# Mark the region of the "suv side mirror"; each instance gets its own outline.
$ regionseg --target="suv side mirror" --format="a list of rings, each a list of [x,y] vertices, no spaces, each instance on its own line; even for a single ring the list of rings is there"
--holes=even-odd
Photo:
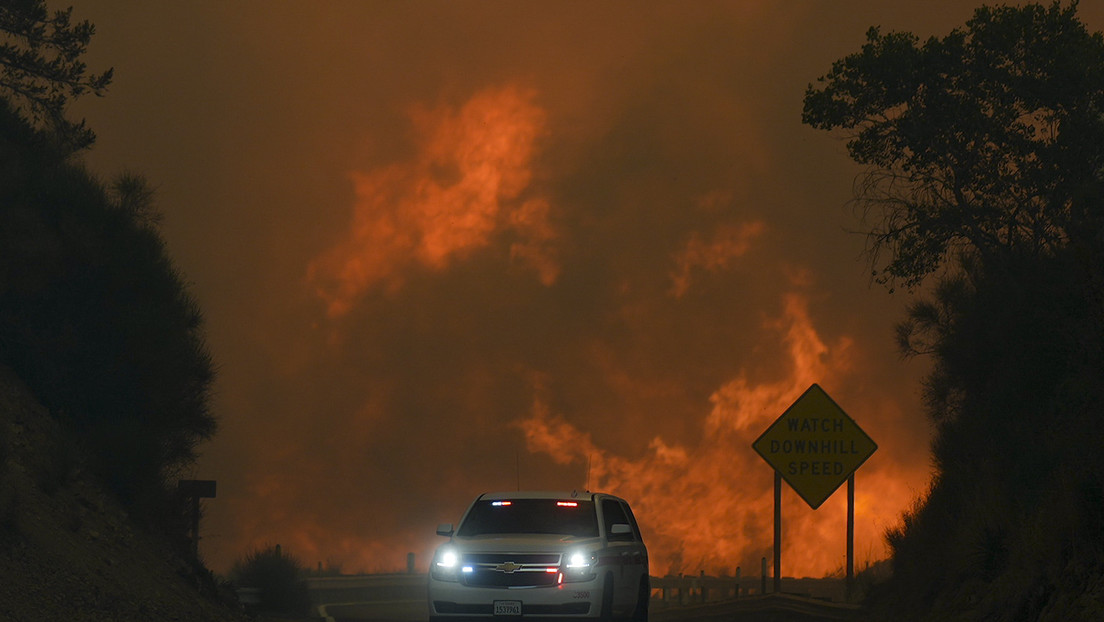
[[[451,537],[454,531],[452,523],[440,523],[436,529],[436,533],[438,536]]]
[[[632,530],[629,524],[621,523],[617,523],[610,526],[609,538],[612,540],[632,540]]]

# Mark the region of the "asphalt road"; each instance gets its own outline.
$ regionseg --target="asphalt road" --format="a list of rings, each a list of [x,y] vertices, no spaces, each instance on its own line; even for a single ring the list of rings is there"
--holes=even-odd
[[[319,615],[332,617],[335,621],[409,622],[425,622],[428,618],[426,599],[426,577],[422,575],[397,574],[322,578],[308,579],[308,585],[313,601],[320,605]]]
[[[840,622],[861,620],[861,610],[856,606],[830,602],[798,595],[780,594],[770,594],[763,596],[754,596],[702,605],[653,610],[648,622]]]
[[[341,577],[310,580],[310,589],[315,602],[321,604],[319,613],[336,622],[425,622],[428,618],[425,597],[425,577],[417,575],[376,575],[365,577]],[[658,603],[653,605],[649,622],[840,622],[861,620],[861,611],[855,606],[790,594],[768,594],[687,606],[664,606]]]

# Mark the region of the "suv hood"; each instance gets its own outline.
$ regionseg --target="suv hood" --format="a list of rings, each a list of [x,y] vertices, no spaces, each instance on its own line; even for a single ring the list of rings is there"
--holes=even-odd
[[[454,537],[452,543],[468,550],[486,552],[539,552],[551,550],[556,550],[566,547],[599,542],[601,538],[585,538],[567,535],[543,534],[505,534],[468,537]]]

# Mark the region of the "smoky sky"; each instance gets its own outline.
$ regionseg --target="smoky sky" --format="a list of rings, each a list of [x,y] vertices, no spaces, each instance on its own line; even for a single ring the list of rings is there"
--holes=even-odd
[[[100,137],[85,161],[101,177],[139,171],[156,187],[168,248],[205,311],[208,342],[220,372],[212,404],[222,427],[190,475],[218,481],[218,498],[206,502],[201,554],[219,572],[252,547],[279,543],[307,564],[339,565],[346,571],[400,569],[411,551],[423,568],[437,522],[454,522],[476,493],[517,488],[606,489],[632,501],[653,555],[653,573],[754,569],[771,546],[771,471],[749,445],[810,384],[817,381],[878,442],[879,450],[857,473],[857,549],[860,561],[884,557],[883,536],[928,484],[928,431],[918,396],[924,361],[903,361],[893,348],[893,328],[909,298],[870,284],[860,223],[847,204],[858,168],[847,159],[842,138],[800,125],[802,94],[834,61],[859,49],[869,26],[943,36],[973,13],[961,2],[704,2],[685,7],[667,3],[265,2],[130,3],[90,0],[74,10],[98,29],[86,59],[92,69],[116,68],[109,94],[74,106]],[[814,513],[789,489],[785,493],[784,574],[821,575],[843,565],[844,505],[839,493]],[[1095,27],[1101,7],[1081,4],[1082,19]]]

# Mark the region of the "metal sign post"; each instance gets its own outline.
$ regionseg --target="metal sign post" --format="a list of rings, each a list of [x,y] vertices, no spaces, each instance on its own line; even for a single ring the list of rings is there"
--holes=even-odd
[[[200,498],[214,498],[216,494],[216,482],[212,480],[179,480],[178,485],[178,492],[184,498],[189,500],[191,505],[191,517],[190,534],[192,541],[192,555],[198,558],[199,532]]]
[[[854,532],[855,476],[853,472],[848,478],[847,501],[847,543],[846,562],[847,566],[846,575],[846,595],[849,602],[852,594],[852,587],[854,575]]]
[[[779,593],[781,589],[781,501],[782,479],[781,474],[775,470],[774,479],[774,520],[773,571],[773,589],[774,593]]]
[[[853,549],[854,527],[854,473],[877,449],[876,443],[835,403],[819,385],[813,384],[753,443],[753,447],[775,471],[774,590],[780,592],[781,506],[781,483],[783,479],[815,510],[847,480],[848,486],[847,553],[847,575],[849,586],[853,576],[854,553]]]

